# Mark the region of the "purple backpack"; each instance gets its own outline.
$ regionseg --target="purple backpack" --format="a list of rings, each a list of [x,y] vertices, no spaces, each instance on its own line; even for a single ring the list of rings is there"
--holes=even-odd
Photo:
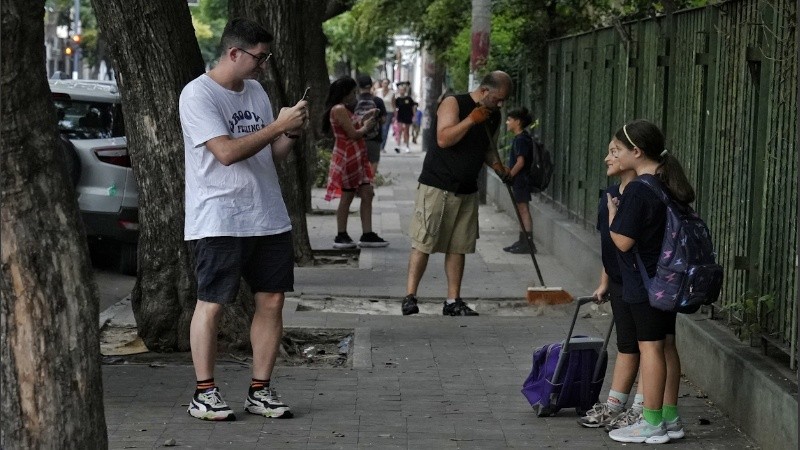
[[[687,313],[694,313],[703,305],[709,305],[717,300],[721,290],[723,278],[723,267],[716,263],[710,231],[705,223],[691,207],[673,201],[660,181],[653,175],[645,175],[635,180],[643,183],[653,190],[666,205],[667,218],[661,251],[655,276],[650,279],[638,252],[636,253],[637,263],[646,288],[651,306],[664,311]]]

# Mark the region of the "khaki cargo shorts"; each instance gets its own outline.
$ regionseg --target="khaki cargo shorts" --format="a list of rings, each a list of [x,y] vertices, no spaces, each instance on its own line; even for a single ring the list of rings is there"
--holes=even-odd
[[[414,212],[412,216],[409,232],[413,248],[427,254],[440,253],[466,254],[475,252],[476,242],[479,236],[478,231],[478,193],[460,195],[422,184],[418,184],[415,201]]]

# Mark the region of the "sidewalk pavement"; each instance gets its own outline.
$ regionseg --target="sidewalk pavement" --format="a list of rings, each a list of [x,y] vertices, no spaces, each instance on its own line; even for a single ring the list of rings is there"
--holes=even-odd
[[[219,361],[214,379],[237,415],[237,422],[203,422],[185,413],[195,384],[193,368],[163,355],[163,364],[121,364],[103,366],[105,411],[111,448],[158,448],[173,438],[179,447],[308,449],[353,448],[452,449],[547,448],[589,449],[622,447],[601,430],[579,428],[574,410],[562,411],[552,418],[537,418],[519,389],[530,370],[532,351],[539,346],[565,338],[574,306],[531,307],[524,304],[525,289],[536,279],[529,256],[504,253],[501,248],[517,239],[516,223],[490,205],[480,207],[480,237],[475,255],[467,255],[462,297],[482,315],[478,317],[442,317],[440,312],[446,289],[442,255],[432,255],[419,292],[423,314],[406,317],[400,315],[400,300],[405,294],[406,270],[410,245],[406,232],[413,206],[413,194],[424,154],[413,144],[411,153],[383,153],[379,171],[391,182],[377,189],[372,227],[392,245],[383,249],[363,249],[357,267],[325,266],[296,269],[295,291],[289,295],[284,312],[286,328],[342,328],[354,330],[352,366],[341,368],[284,367],[279,364],[273,375],[274,385],[296,415],[291,420],[271,420],[245,413],[242,406],[251,374],[247,365]],[[681,387],[680,409],[688,430],[686,438],[671,444],[690,449],[755,448],[755,444],[744,435],[685,379]],[[309,232],[314,249],[330,249],[335,234],[334,203],[323,202],[321,190],[314,190],[313,207],[321,211],[308,216]],[[590,294],[595,286],[580,286],[570,268],[562,266],[547,254],[537,254],[544,278],[550,285],[561,286],[576,296]],[[580,314],[575,333],[601,337],[611,318],[605,307],[589,306]],[[112,326],[134,325],[129,303],[123,301],[105,311],[102,320]],[[357,301],[374,306],[367,315],[334,312],[351,308]],[[610,361],[601,398],[607,393],[616,352],[612,335]],[[348,231],[356,240],[361,231],[357,212],[350,216]]]

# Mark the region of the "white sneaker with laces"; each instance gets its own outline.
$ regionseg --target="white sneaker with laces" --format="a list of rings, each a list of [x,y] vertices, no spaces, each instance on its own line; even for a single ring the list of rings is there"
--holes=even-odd
[[[245,401],[245,410],[250,413],[270,418],[291,418],[293,415],[288,406],[279,400],[279,396],[276,392],[274,388],[264,387],[262,389],[256,390],[250,390]]]
[[[619,414],[606,425],[605,428],[607,432],[634,424],[639,421],[642,417],[642,408],[631,408]]]
[[[658,444],[668,443],[670,439],[663,420],[659,425],[652,425],[643,419],[632,425],[614,430],[609,433],[609,437],[613,440],[619,442]]]
[[[193,417],[204,420],[223,421],[232,421],[236,420],[232,410],[223,399],[217,387],[204,392],[195,393],[188,407],[187,412]]]
[[[589,428],[598,428],[607,425],[619,411],[612,411],[607,402],[602,403],[596,403],[591,409],[587,411],[584,417],[578,419],[578,423],[582,426]]]
[[[670,439],[680,439],[685,437],[684,426],[679,416],[673,421],[665,421],[665,425]]]

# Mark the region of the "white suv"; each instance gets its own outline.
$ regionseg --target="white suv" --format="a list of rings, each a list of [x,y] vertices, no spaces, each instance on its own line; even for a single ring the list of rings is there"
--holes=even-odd
[[[109,240],[119,248],[119,267],[123,273],[136,273],[136,246],[138,239],[138,188],[132,171],[125,133],[119,93],[115,82],[92,80],[49,80],[52,97],[58,113],[58,124],[71,178],[75,186],[80,210],[88,237],[97,240]]]

